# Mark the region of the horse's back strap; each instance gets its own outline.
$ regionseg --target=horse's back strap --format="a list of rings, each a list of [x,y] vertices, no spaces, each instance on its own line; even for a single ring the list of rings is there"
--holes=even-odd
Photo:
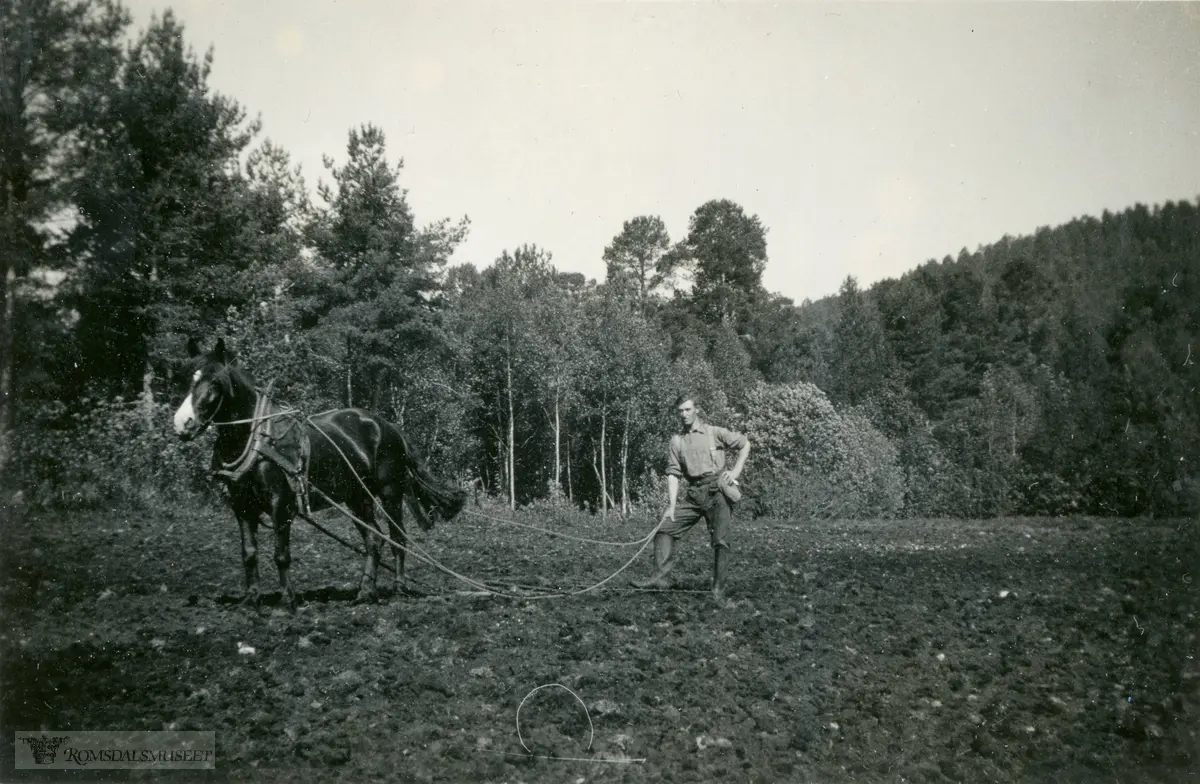
[[[292,428],[299,427],[299,442],[296,446],[294,460],[286,457],[267,442],[277,438],[269,432],[255,446],[255,451],[279,467],[287,475],[289,483],[296,494],[301,512],[307,514],[310,508],[308,490],[308,471],[311,452],[311,441],[307,430],[298,420],[293,422]],[[279,437],[291,433],[291,428]]]
[[[295,475],[299,473],[299,467],[286,458],[270,446],[264,443],[256,446],[256,451],[274,463],[290,475]]]

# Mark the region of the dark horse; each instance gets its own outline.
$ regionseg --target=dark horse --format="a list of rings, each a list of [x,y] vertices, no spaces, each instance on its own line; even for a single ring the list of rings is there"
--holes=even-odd
[[[296,600],[287,575],[290,563],[290,526],[296,513],[330,507],[329,499],[343,505],[361,521],[388,535],[401,546],[406,544],[402,513],[406,498],[422,528],[429,529],[436,518],[452,519],[464,505],[466,492],[435,480],[397,426],[356,407],[306,416],[271,402],[267,393],[258,392],[249,374],[233,364],[233,358],[220,338],[211,352],[202,355],[194,339],[187,343],[193,370],[190,391],[173,418],[178,437],[190,441],[211,424],[218,429],[212,464],[214,474],[223,481],[240,528],[244,571],[245,603],[258,605],[257,529],[263,514],[269,515],[275,534],[275,555],[284,605],[294,610]],[[359,526],[367,555],[356,601],[375,600],[381,538]],[[397,589],[403,589],[404,550],[393,545]],[[388,525],[376,519],[376,498],[386,513]]]

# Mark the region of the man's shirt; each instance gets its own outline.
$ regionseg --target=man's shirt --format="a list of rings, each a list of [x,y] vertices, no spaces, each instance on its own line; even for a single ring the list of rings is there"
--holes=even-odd
[[[698,417],[689,430],[672,436],[668,451],[667,474],[692,479],[696,479],[705,475],[718,474],[726,469],[726,452],[739,452],[747,443],[745,436],[734,431],[704,423]]]

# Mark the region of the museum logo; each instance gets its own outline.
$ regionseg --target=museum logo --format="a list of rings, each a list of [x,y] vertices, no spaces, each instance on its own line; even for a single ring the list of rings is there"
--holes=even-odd
[[[37,765],[43,765],[54,764],[59,746],[70,736],[61,736],[49,737],[43,734],[39,736],[25,736],[18,739],[27,743]]]
[[[15,769],[41,768],[58,770],[77,769],[152,769],[156,770],[211,769],[215,768],[215,733],[202,731],[103,731],[62,733],[17,731],[15,735]]]

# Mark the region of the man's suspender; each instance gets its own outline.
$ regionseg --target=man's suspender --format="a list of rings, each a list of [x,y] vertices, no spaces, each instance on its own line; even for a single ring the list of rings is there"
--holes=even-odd
[[[710,459],[713,464],[714,473],[718,475],[728,467],[724,463],[724,459],[718,460],[717,455],[718,450],[712,425],[706,425],[707,429]],[[687,434],[677,434],[672,437],[672,445],[678,444],[678,448],[681,458]],[[686,466],[682,465],[680,467],[682,473],[686,474]]]
[[[719,465],[715,465],[718,463],[717,454],[717,446],[712,424],[707,427],[710,452],[710,457],[714,465],[715,472],[719,475],[726,468],[723,454]]]

